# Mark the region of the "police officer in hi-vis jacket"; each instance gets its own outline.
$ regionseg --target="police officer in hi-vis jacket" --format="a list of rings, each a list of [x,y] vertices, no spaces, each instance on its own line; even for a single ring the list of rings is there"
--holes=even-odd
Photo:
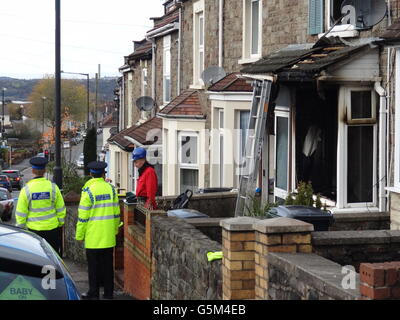
[[[116,237],[120,223],[120,210],[118,196],[114,187],[109,183],[104,180],[107,163],[94,161],[88,164],[92,178],[85,185],[82,190],[78,213],[78,220],[76,228],[76,240],[80,241],[84,241],[85,245],[88,264],[89,292],[82,294],[82,299],[99,300],[99,293],[100,285],[104,284],[104,293],[103,297],[106,299],[113,299],[114,283],[113,256],[113,249],[116,244]]]
[[[34,178],[27,183],[20,193],[18,200],[15,214],[16,216],[16,226],[26,228],[42,237],[61,255],[62,235],[61,228],[64,224],[64,220],[66,215],[66,210],[63,198],[57,185],[44,177],[48,160],[43,157],[33,157],[30,161]]]

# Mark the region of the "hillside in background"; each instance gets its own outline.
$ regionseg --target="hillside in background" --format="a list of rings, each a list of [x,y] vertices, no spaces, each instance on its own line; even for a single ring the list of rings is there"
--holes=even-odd
[[[22,79],[18,79],[6,77],[0,77],[0,88],[7,88],[5,95],[5,100],[23,101],[27,100],[33,88],[40,79],[32,79],[28,80]],[[117,85],[117,78],[108,77],[106,78],[101,78],[99,81],[99,91],[98,93],[99,101],[112,101],[114,98],[114,90]],[[90,79],[89,85],[91,94],[95,94],[95,79]],[[86,87],[86,79],[76,80]]]

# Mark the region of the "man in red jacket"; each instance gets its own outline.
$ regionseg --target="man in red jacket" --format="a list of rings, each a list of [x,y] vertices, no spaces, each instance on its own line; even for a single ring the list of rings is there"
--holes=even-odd
[[[158,182],[156,173],[153,166],[148,163],[146,159],[147,151],[143,148],[136,148],[133,152],[133,159],[135,167],[138,168],[139,174],[139,178],[137,184],[136,193],[136,197],[140,200],[145,200],[145,207],[151,209],[157,209],[157,204],[155,200],[156,195],[158,187]]]

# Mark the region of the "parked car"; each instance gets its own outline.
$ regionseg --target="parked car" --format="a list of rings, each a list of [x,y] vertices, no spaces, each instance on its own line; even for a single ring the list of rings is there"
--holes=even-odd
[[[84,155],[82,152],[79,157],[79,158],[76,163],[77,163],[77,167],[81,169],[85,168],[84,167]]]
[[[97,134],[101,134],[103,131],[103,129],[102,128],[98,128],[97,130]]]
[[[0,188],[0,203],[3,210],[1,215],[3,220],[6,221],[10,221],[13,213],[14,205],[14,201],[11,194],[8,190],[4,188]]]
[[[63,144],[63,148],[66,149],[70,148],[70,141],[64,141]]]
[[[80,300],[80,294],[66,266],[60,257],[48,243],[41,237],[31,232],[12,226],[0,224],[0,300]],[[48,281],[43,281],[46,274],[48,277]],[[50,285],[51,287],[43,285],[43,283]],[[52,286],[52,280],[54,280],[54,286]],[[54,278],[50,278],[54,273]]]
[[[2,187],[6,189],[10,192],[12,192],[12,185],[10,180],[7,175],[0,175],[0,187]]]
[[[45,157],[45,154],[43,153],[39,153],[35,156],[38,157]]]
[[[11,182],[13,188],[18,188],[16,189],[21,190],[23,186],[23,179],[22,181],[23,174],[21,174],[19,170],[4,170],[0,173],[8,176]]]

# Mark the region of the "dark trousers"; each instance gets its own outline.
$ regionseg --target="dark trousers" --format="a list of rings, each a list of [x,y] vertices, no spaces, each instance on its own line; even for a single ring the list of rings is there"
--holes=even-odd
[[[62,249],[61,247],[62,245],[62,228],[54,228],[56,229],[50,230],[38,231],[29,229],[29,231],[33,232],[46,240],[54,249],[61,257],[62,253]]]
[[[112,296],[114,289],[114,281],[113,258],[113,248],[107,248],[105,249],[86,249],[86,253],[88,264],[89,290],[88,295],[99,297],[99,290],[100,286],[104,286],[104,296]]]

